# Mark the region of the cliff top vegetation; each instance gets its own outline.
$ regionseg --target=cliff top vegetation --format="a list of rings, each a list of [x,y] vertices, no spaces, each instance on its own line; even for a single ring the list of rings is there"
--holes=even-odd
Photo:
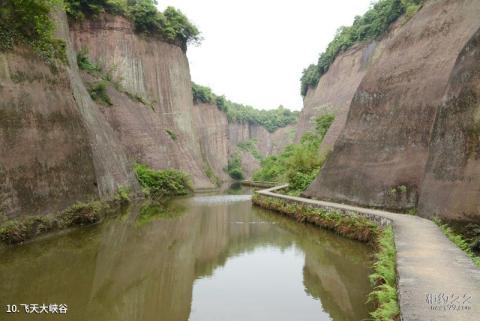
[[[224,111],[227,115],[228,122],[234,122],[234,121],[260,125],[266,128],[269,132],[273,132],[278,129],[297,122],[299,113],[296,111],[292,111],[282,106],[280,106],[275,109],[267,110],[257,109],[253,107],[232,102],[228,100],[223,96],[219,96],[213,93],[211,89],[207,87],[192,83],[192,91],[194,103],[198,104],[202,103],[215,104],[219,110]]]
[[[55,39],[53,35],[54,25],[50,17],[50,12],[53,7],[62,5],[62,0],[28,0],[20,1],[0,0],[0,52],[10,50],[19,45],[28,46],[32,48],[35,54],[51,65],[57,59],[64,61],[66,60],[65,49],[65,44],[60,39]]]
[[[334,38],[328,45],[326,50],[320,54],[317,64],[312,64],[303,70],[301,81],[301,95],[305,96],[309,87],[315,87],[318,83],[322,75],[326,73],[337,56],[351,47],[355,44],[363,41],[375,39],[381,36],[388,30],[389,26],[401,16],[405,14],[407,19],[414,15],[421,6],[424,0],[379,0],[371,6],[371,7],[363,16],[356,16],[352,25],[338,28]]]
[[[136,32],[159,37],[163,40],[179,46],[185,51],[188,44],[199,43],[201,39],[199,30],[187,18],[182,12],[170,6],[163,13],[157,10],[155,0],[29,0],[16,1],[0,0],[0,52],[10,50],[19,45],[31,47],[36,55],[52,66],[56,60],[66,62],[65,43],[61,40],[54,37],[54,23],[51,18],[51,12],[55,7],[60,8],[64,7],[70,19],[77,20],[95,17],[102,13],[107,13],[115,15],[121,15],[133,21]]]
[[[197,27],[189,21],[187,17],[179,10],[172,7],[167,7],[162,13],[156,8],[157,0],[65,0],[65,5],[67,13],[71,19],[80,20],[97,16],[102,13],[108,13],[114,15],[121,15],[133,21],[136,32],[154,36],[159,36],[164,40],[171,43],[179,45],[185,50],[188,44],[195,44],[201,41],[200,33]]]

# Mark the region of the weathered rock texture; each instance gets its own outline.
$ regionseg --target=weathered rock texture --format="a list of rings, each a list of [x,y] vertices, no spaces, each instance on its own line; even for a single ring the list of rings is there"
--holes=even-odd
[[[314,122],[316,117],[327,114],[331,114],[335,115],[335,119],[325,137],[321,146],[321,151],[327,151],[332,149],[334,144],[345,124],[346,119],[351,101],[358,86],[365,74],[375,52],[377,44],[376,42],[357,45],[339,56],[332,65],[327,73],[322,76],[317,87],[309,89],[304,99],[304,107],[300,115],[295,141],[299,142],[302,136],[306,133],[314,130],[315,126]]]
[[[432,156],[430,168],[435,169],[435,162],[441,152],[435,143],[441,135],[448,141],[454,139],[454,133],[440,123],[442,118],[442,100],[460,55],[463,50],[480,26],[480,2],[471,0],[451,1],[427,1],[422,9],[409,21],[399,28],[391,38],[386,40],[384,48],[378,58],[369,68],[354,95],[345,126],[331,154],[319,176],[304,194],[311,197],[398,209],[412,208],[417,205],[420,193],[425,193],[424,204],[435,202],[427,202],[430,183],[420,189],[425,176],[430,149],[430,142],[434,142],[432,151],[437,157]],[[444,159],[473,159],[471,149],[451,149],[452,154],[445,155]],[[458,168],[468,175],[478,170],[474,163],[465,161]],[[463,206],[471,207],[472,201],[460,206],[456,208],[459,216]],[[467,118],[474,112],[470,111],[461,116]],[[426,205],[421,210],[421,215],[431,215],[424,212]],[[468,146],[472,146],[474,140],[470,139]],[[473,89],[474,81],[467,84]],[[431,180],[431,170],[426,177]],[[450,86],[451,90],[454,96],[455,89]],[[452,176],[446,180],[457,180]]]
[[[76,200],[80,200],[89,195],[95,195],[97,190],[92,151],[86,127],[71,92],[71,85],[67,69],[62,69],[55,73],[33,56],[29,50],[20,49],[0,56],[0,175],[0,197],[1,211],[10,217],[20,213],[41,212],[69,205]]]
[[[480,211],[480,28],[465,47],[459,56],[449,80],[448,87],[443,102],[438,109],[430,143],[430,149],[425,178],[422,185],[419,203],[419,210],[422,215],[430,217],[435,215],[457,219],[478,220]]]
[[[112,196],[120,186],[136,189],[135,180],[122,147],[118,145],[112,130],[107,124],[91,99],[78,74],[75,57],[68,38],[68,29],[65,13],[59,13],[55,18],[59,37],[65,41],[69,65],[58,65],[56,72],[34,56],[28,48],[18,48],[12,52],[0,55],[0,194],[0,211],[10,217],[33,214],[41,214],[67,207],[76,201],[85,200],[97,196],[108,198]]]
[[[199,104],[194,106],[193,112],[196,134],[198,138],[202,156],[205,165],[210,167],[215,175],[222,180],[228,180],[228,176],[224,170],[228,162],[228,158],[237,152],[240,155],[243,173],[246,178],[250,178],[255,171],[260,168],[260,161],[255,158],[250,152],[242,150],[236,146],[240,143],[250,141],[254,143],[260,155],[264,157],[272,155],[280,152],[289,144],[293,142],[295,127],[291,125],[278,129],[272,133],[268,132],[264,127],[253,124],[237,122],[229,122],[225,113],[219,110],[216,105],[208,104]]]
[[[128,20],[119,16],[103,15],[94,20],[86,20],[81,23],[71,26],[71,37],[77,51],[86,48],[89,57],[102,65],[104,69],[111,72],[113,79],[119,81],[126,91],[142,97],[146,100],[153,102],[153,110],[146,107],[137,108],[129,103],[122,104],[125,99],[119,97],[113,109],[106,112],[109,120],[130,151],[135,150],[136,161],[144,162],[156,169],[172,167],[180,169],[190,174],[195,188],[207,188],[214,187],[205,174],[202,162],[201,152],[194,129],[193,112],[193,103],[189,67],[187,57],[180,47],[156,39],[135,34],[133,24]],[[175,139],[171,138],[167,131],[174,134]]]
[[[193,111],[195,127],[201,151],[202,158],[205,162],[205,166],[209,166],[215,176],[224,181],[229,179],[224,169],[228,162],[230,140],[228,136],[228,126],[229,126],[226,114],[218,109],[216,105],[208,104],[198,104],[200,105],[195,105]]]

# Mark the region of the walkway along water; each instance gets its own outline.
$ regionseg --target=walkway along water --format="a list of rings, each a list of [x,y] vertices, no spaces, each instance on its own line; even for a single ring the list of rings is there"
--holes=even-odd
[[[395,236],[395,244],[397,252],[397,277],[399,302],[402,321],[475,321],[480,320],[480,271],[466,254],[448,239],[432,221],[414,216],[358,207],[279,194],[274,192],[288,186],[283,185],[256,192],[262,195],[280,199],[290,202],[340,211],[346,215],[350,212],[365,216],[381,225],[392,225]]]

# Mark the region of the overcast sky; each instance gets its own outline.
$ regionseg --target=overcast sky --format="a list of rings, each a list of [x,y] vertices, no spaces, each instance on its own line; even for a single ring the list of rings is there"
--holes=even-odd
[[[161,11],[168,6],[173,6],[182,11],[200,30],[204,39],[201,45],[197,47],[190,46],[187,52],[190,64],[192,80],[197,83],[211,87],[215,93],[224,95],[232,101],[266,109],[275,108],[281,104],[292,109],[299,110],[303,107],[300,92],[300,79],[302,70],[311,63],[316,63],[319,55],[332,39],[338,27],[351,24],[355,15],[362,15],[368,8],[372,0],[243,0],[239,1],[211,0],[158,0]]]

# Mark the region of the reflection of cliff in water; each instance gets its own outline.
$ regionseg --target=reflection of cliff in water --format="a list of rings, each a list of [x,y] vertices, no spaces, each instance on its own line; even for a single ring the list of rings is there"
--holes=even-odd
[[[366,263],[368,251],[363,245],[344,240],[326,232],[317,230],[255,208],[248,201],[224,203],[196,203],[194,199],[178,199],[173,203],[187,208],[183,215],[170,218],[159,218],[142,225],[136,224],[139,208],[133,208],[130,214],[112,220],[98,227],[77,231],[70,235],[31,244],[13,251],[6,251],[0,270],[3,279],[0,286],[0,302],[36,302],[40,301],[68,303],[71,309],[67,320],[138,321],[158,320],[181,321],[188,320],[191,308],[193,284],[196,279],[213,274],[215,269],[225,264],[228,258],[268,245],[284,249],[293,245],[305,251],[304,283],[306,290],[312,296],[321,300],[324,308],[336,320],[353,320],[352,313],[360,311],[366,315],[364,304],[368,291]]]

